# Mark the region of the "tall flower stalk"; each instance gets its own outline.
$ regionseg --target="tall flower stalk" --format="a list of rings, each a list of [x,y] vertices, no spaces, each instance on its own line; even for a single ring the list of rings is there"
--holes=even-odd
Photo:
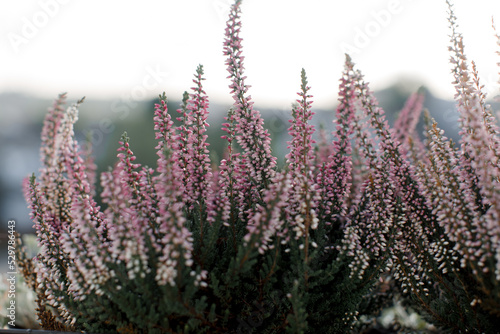
[[[227,69],[231,83],[229,86],[234,102],[234,116],[236,123],[236,139],[242,150],[242,154],[241,158],[245,163],[247,171],[246,180],[254,190],[255,197],[260,198],[260,191],[267,186],[274,175],[276,164],[276,159],[271,152],[271,144],[270,135],[263,125],[263,120],[259,112],[253,108],[253,102],[250,95],[247,95],[250,86],[246,84],[246,77],[244,74],[244,57],[242,54],[242,38],[240,37],[241,23],[240,17],[241,11],[241,0],[237,0],[231,8],[225,31],[224,50],[224,54],[227,58],[226,61]]]

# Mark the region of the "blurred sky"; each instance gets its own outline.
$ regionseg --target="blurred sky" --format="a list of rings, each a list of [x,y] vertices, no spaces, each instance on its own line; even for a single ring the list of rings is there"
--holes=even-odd
[[[0,1],[0,92],[19,91],[51,98],[64,91],[71,97],[137,99],[155,97],[164,90],[170,99],[179,100],[183,91],[190,88],[192,76],[198,64],[205,65],[206,90],[212,101],[230,102],[222,45],[226,17],[231,0],[148,0],[140,1],[118,0],[22,0],[24,1]],[[243,28],[242,33],[248,84],[252,85],[250,93],[256,103],[279,107],[288,104],[295,99],[300,83],[300,69],[306,68],[316,106],[331,106],[335,101],[346,48],[351,51],[352,57],[374,88],[382,88],[402,78],[424,84],[441,97],[452,98],[454,90],[451,84],[448,45],[447,5],[443,0],[244,0],[242,7]],[[496,64],[500,59],[494,52],[498,50],[491,26],[492,15],[500,22],[500,0],[455,0],[455,11],[464,37],[468,58],[476,61],[490,95],[496,95],[498,89]]]

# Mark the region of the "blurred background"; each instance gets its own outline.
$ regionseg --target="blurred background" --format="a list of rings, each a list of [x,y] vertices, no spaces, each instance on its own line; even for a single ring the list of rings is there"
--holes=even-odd
[[[91,138],[100,172],[114,163],[120,135],[126,130],[131,138],[131,145],[141,163],[155,167],[153,120],[153,106],[161,92],[166,91],[170,110],[177,110],[183,92],[191,87],[193,75],[198,64],[203,64],[205,69],[205,89],[210,99],[209,138],[215,163],[222,153],[220,122],[232,103],[222,49],[225,24],[231,0],[148,0],[144,1],[112,0],[25,0],[0,2],[0,241],[5,248],[7,220],[16,219],[18,232],[33,233],[21,187],[22,179],[39,170],[39,152],[41,124],[47,109],[60,92],[68,92],[69,103],[86,96],[75,131],[78,139]],[[340,1],[316,0],[246,0],[242,6],[242,31],[247,79],[256,108],[261,111],[272,134],[275,153],[282,158],[286,148],[288,121],[291,105],[300,86],[300,69],[306,69],[314,99],[315,125],[322,123],[328,128],[333,118],[340,75],[343,69],[344,53],[349,53],[375,91],[391,122],[409,95],[421,86],[426,95],[425,105],[451,137],[456,136],[457,128],[448,52],[449,36],[446,2],[433,0],[362,0]],[[500,59],[492,25],[492,17],[500,18],[500,3],[496,0],[465,1],[455,0],[455,9],[469,59],[476,61],[488,98],[492,100],[498,93],[497,63]],[[0,255],[0,273],[4,271],[7,256]]]

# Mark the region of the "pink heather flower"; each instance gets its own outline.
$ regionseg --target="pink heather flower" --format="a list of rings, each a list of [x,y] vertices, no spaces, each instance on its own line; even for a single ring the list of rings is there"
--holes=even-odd
[[[452,72],[455,79],[453,83],[456,89],[455,99],[457,100],[459,113],[461,106],[467,106],[467,101],[472,96],[479,93],[474,86],[474,84],[470,77],[468,68],[467,59],[464,50],[463,38],[462,34],[457,31],[458,26],[456,17],[453,11],[453,6],[448,0],[447,2],[449,9],[449,21],[452,32],[450,39],[451,45],[448,50],[452,53],[450,61],[453,67]],[[460,158],[462,161],[461,163],[464,168],[464,179],[470,179],[473,184],[477,185],[479,181],[472,165],[471,157],[466,154],[462,154]],[[464,115],[459,119],[462,129],[459,134],[461,135],[461,148],[462,152],[466,152],[468,143],[464,136],[467,136],[467,132],[471,132],[474,130],[468,128],[468,124],[463,123]],[[482,201],[482,199],[478,197],[476,201],[478,202]]]
[[[408,154],[410,139],[413,146],[416,148],[419,155],[423,155],[425,150],[416,131],[416,127],[423,108],[424,95],[417,92],[415,92],[408,98],[403,108],[400,112],[394,124],[395,140],[401,144],[400,152],[404,155]]]
[[[61,94],[45,117],[42,133],[42,144],[41,148],[42,166],[40,173],[40,184],[36,183],[35,176],[30,179],[24,181],[25,196],[31,210],[31,216],[36,232],[40,249],[38,256],[34,260],[39,288],[46,290],[48,294],[52,296],[52,291],[64,291],[66,287],[64,281],[69,264],[60,243],[62,229],[71,222],[71,189],[68,185],[69,181],[63,175],[67,173],[66,165],[57,159],[61,154],[60,145],[56,146],[56,138],[61,132],[61,126],[64,116],[63,104],[67,95]],[[57,311],[57,303],[60,299],[52,297],[48,302]]]
[[[288,192],[288,204],[285,210],[285,215],[290,227],[295,233],[295,239],[299,239],[304,238],[309,244],[309,238],[310,230],[318,229],[319,223],[319,219],[317,213],[318,202],[321,200],[316,184],[309,178],[302,174],[289,173],[293,178],[292,184]]]
[[[374,149],[365,130],[360,127],[359,120],[355,118],[354,127],[359,145],[363,150],[363,154],[370,171],[362,195],[353,209],[348,220],[343,250],[354,258],[352,275],[362,279],[365,271],[370,265],[370,259],[383,254],[390,254],[393,258],[389,259],[395,267],[400,277],[405,277],[402,282],[409,277],[409,273],[413,274],[412,270],[417,271],[424,266],[424,257],[411,255],[412,248],[416,247],[433,257],[440,248],[441,244],[433,241],[438,232],[436,223],[415,179],[408,163],[399,150],[399,143],[393,139],[394,133],[390,130],[382,110],[367,85],[363,80],[360,71],[354,71],[348,84],[356,86],[356,98],[375,134],[378,144],[378,154]],[[402,256],[406,257],[411,256],[412,266],[401,264],[399,260]],[[346,62],[348,68],[353,68],[349,57]],[[419,242],[415,244],[412,238],[416,238]],[[443,237],[441,242],[447,242]]]
[[[139,170],[140,164],[133,163],[136,159],[130,147],[128,135],[127,137],[126,133],[122,136],[121,147],[116,151],[121,152],[118,154],[119,162],[117,167],[120,171],[120,175],[118,175],[121,181],[128,185],[128,190],[122,195],[128,198],[128,203],[133,210],[138,213],[138,219],[142,222],[136,222],[144,226],[149,225],[155,230],[155,222],[158,215],[157,204],[158,200],[154,191],[154,187],[152,181],[152,175],[155,171],[146,167]]]
[[[60,137],[56,137],[56,142],[61,141],[61,154],[60,159],[65,162],[68,173],[68,178],[73,189],[72,207],[71,212],[72,220],[71,229],[65,227],[61,242],[62,246],[74,264],[68,268],[68,277],[71,282],[83,281],[85,285],[79,284],[83,290],[92,290],[99,294],[103,293],[100,287],[110,277],[108,268],[105,264],[109,259],[109,255],[106,250],[108,241],[107,237],[108,223],[96,203],[91,196],[91,188],[87,178],[84,162],[78,149],[78,144],[74,138],[73,126],[78,118],[78,108],[80,101],[67,109],[61,127]],[[83,252],[87,255],[81,258]]]
[[[62,131],[56,138],[56,142],[61,141],[61,155],[59,159],[65,162],[69,180],[72,187],[74,189],[72,202],[73,206],[78,205],[83,211],[76,213],[71,212],[74,219],[89,219],[86,223],[90,223],[99,235],[106,236],[107,223],[104,219],[103,215],[96,203],[91,196],[92,192],[86,172],[84,161],[81,156],[77,142],[74,137],[74,132],[73,127],[78,118],[78,107],[82,100],[71,106],[65,113],[61,127]],[[72,211],[76,209],[76,207],[72,207]]]
[[[144,168],[139,171],[140,165],[132,162],[137,160],[130,148],[128,136],[124,133],[118,152],[119,161],[115,169],[114,174],[122,184],[117,188],[122,192],[118,195],[127,201],[113,201],[113,197],[108,197],[107,202],[114,204],[121,205],[122,209],[118,213],[118,219],[111,234],[113,245],[111,249],[113,257],[123,261],[127,266],[129,278],[133,279],[136,275],[144,275],[150,272],[148,265],[148,254],[147,240],[155,240],[155,234],[160,233],[157,225],[158,209],[158,202],[152,182],[152,169]],[[108,189],[104,194],[113,196]]]
[[[177,199],[181,200],[184,193],[182,164],[181,166],[179,159],[180,154],[177,138],[170,114],[168,112],[166,97],[164,93],[160,98],[160,103],[155,105],[154,128],[155,132],[155,137],[158,141],[158,145],[156,146],[158,158],[157,165],[157,170],[159,174],[155,179],[155,184],[156,192],[159,198],[169,197],[172,196]],[[163,214],[160,208],[160,216]]]
[[[173,141],[174,141],[175,133],[173,126],[173,122],[169,113],[168,114],[167,99],[165,93],[159,96],[161,103],[155,104],[154,117],[154,121],[155,139],[159,141],[155,148],[160,159],[164,156],[164,150],[174,149],[167,146]],[[161,169],[157,171],[161,173]]]
[[[362,153],[362,149],[359,145],[359,138],[356,138],[353,144],[351,160],[352,164],[349,191],[345,200],[345,206],[348,208],[354,205],[360,197],[365,183],[368,178],[369,170],[368,166],[364,162],[364,158]]]
[[[99,285],[109,277],[107,267],[103,264],[106,258],[107,232],[107,221],[93,199],[85,164],[74,136],[74,124],[78,117],[78,107],[82,100],[70,106],[64,114],[60,109],[61,101],[57,101],[45,122],[43,133],[48,137],[44,139],[42,154],[48,154],[43,161],[41,184],[37,186],[33,177],[31,182],[28,200],[31,205],[41,249],[36,261],[36,268],[41,289],[51,296],[49,303],[63,319],[67,313],[65,309],[60,291],[67,291],[76,299],[91,291],[101,293]],[[89,256],[82,257],[82,252]],[[50,195],[47,191],[53,191]]]
[[[180,108],[176,110],[182,116],[175,118],[182,124],[175,128],[177,134],[176,145],[176,150],[181,168],[185,171],[187,171],[187,166],[189,158],[188,155],[188,139],[189,141],[188,126],[190,125],[189,116],[188,103],[189,99],[189,95],[186,90],[183,94],[182,102]],[[183,179],[183,183],[186,184],[187,180],[186,180],[189,176],[187,172],[185,172]]]
[[[408,212],[413,221],[426,225],[430,223],[426,228],[433,229],[433,225],[430,220],[419,213],[428,209],[424,203],[421,195],[418,190],[418,185],[413,178],[409,164],[399,150],[399,144],[394,138],[394,133],[390,129],[386,120],[383,109],[378,107],[378,103],[374,97],[367,84],[363,81],[360,72],[356,76],[356,85],[358,88],[358,96],[361,106],[369,120],[379,141],[378,145],[382,160],[372,167],[373,170],[383,168],[389,171],[389,176],[391,181],[395,186],[398,195],[405,199],[414,212]]]
[[[220,137],[227,141],[227,147],[225,153],[225,157],[220,161],[217,176],[214,180],[218,184],[213,186],[215,187],[209,202],[209,210],[207,220],[211,223],[215,222],[217,217],[222,220],[224,226],[228,227],[232,227],[233,235],[233,246],[235,246],[235,224],[239,211],[234,213],[236,193],[235,189],[239,186],[234,182],[235,168],[234,161],[237,157],[233,152],[233,141],[235,136],[234,117],[234,112],[231,108],[225,118],[226,122],[222,124],[222,130],[228,134]]]
[[[225,118],[226,122],[222,124],[222,130],[228,134],[220,137],[228,142],[224,158],[221,160],[219,168],[220,173],[218,178],[220,195],[216,195],[222,202],[222,214],[224,226],[231,226],[233,230],[233,236],[235,237],[234,225],[237,219],[249,219],[252,213],[251,204],[254,200],[252,193],[253,186],[251,181],[248,176],[248,170],[246,167],[246,158],[239,153],[236,153],[234,147],[236,135],[236,123],[235,110],[231,107],[228,114]],[[238,212],[233,212],[236,207]],[[212,217],[215,213],[209,213]],[[222,200],[225,198],[231,200]]]
[[[464,52],[463,37],[456,29],[457,25],[452,6],[448,3],[450,11],[450,23],[452,30],[451,42],[453,46],[449,48],[452,54],[450,61],[453,65],[454,82],[456,91],[457,108],[461,116],[460,121],[462,128],[461,133],[461,143],[462,153],[461,160],[465,168],[462,178],[469,181],[477,187],[482,205],[482,212],[487,211],[479,219],[477,223],[488,228],[489,237],[483,240],[487,248],[478,263],[484,264],[493,256],[492,252],[496,252],[495,257],[496,266],[495,270],[496,278],[500,280],[500,224],[500,190],[498,186],[500,181],[500,142],[494,116],[489,106],[485,105],[485,95],[479,82],[477,71],[474,63],[472,77],[469,73],[467,59]]]
[[[68,181],[62,176],[67,172],[65,163],[57,158],[60,154],[59,146],[56,147],[56,139],[61,129],[61,123],[64,117],[64,104],[66,100],[66,94],[62,93],[56,100],[45,117],[41,137],[42,141],[41,146],[40,153],[42,161],[42,166],[39,177],[41,190],[46,198],[47,211],[47,215],[51,217],[49,221],[54,228],[54,233],[58,234],[62,226],[69,223],[71,200],[71,189],[68,185]]]
[[[53,166],[55,160],[56,154],[54,146],[54,142],[60,126],[61,121],[64,116],[64,106],[66,99],[66,93],[62,93],[54,102],[52,108],[49,108],[48,112],[45,117],[42,130],[41,139],[42,140],[40,152],[42,159],[43,171],[48,172],[46,169]],[[41,179],[45,183],[49,183],[45,178],[45,173],[41,173]]]
[[[226,122],[222,124],[222,130],[228,134],[221,137],[227,141],[227,146],[222,159],[218,168],[218,173],[217,178],[213,181],[218,183],[211,195],[209,202],[209,208],[207,220],[212,223],[219,219],[225,228],[230,228],[231,241],[233,249],[236,250],[238,246],[237,235],[237,224],[242,223],[240,219],[248,219],[254,213],[247,208],[248,203],[252,203],[251,192],[252,187],[247,177],[244,161],[241,160],[240,153],[235,153],[233,144],[235,143],[236,131],[234,109],[230,108],[228,112],[228,115],[224,118]]]
[[[291,125],[289,129],[289,133],[293,140],[287,142],[290,152],[285,156],[287,165],[292,173],[306,175],[308,178],[310,173],[314,172],[314,161],[315,157],[312,145],[316,143],[312,136],[314,132],[314,126],[309,123],[315,113],[311,111],[312,101],[309,99],[313,96],[308,94],[310,88],[307,84],[307,76],[303,68],[301,73],[302,83],[301,85],[302,91],[297,94],[302,98],[297,100],[297,105],[293,107],[292,112],[293,117],[290,121]]]
[[[57,281],[53,281],[54,277],[63,278],[66,272],[65,268],[69,265],[66,260],[64,252],[61,246],[59,238],[60,232],[52,225],[53,215],[49,212],[50,208],[46,202],[47,199],[45,194],[40,192],[40,186],[33,175],[29,180],[25,179],[23,183],[25,191],[25,196],[31,211],[30,215],[35,227],[40,250],[37,259],[37,264],[41,271],[41,278],[48,285],[55,284],[58,288],[62,282]],[[61,259],[61,261],[54,261],[54,259]]]
[[[365,272],[370,266],[373,258],[379,258],[385,254],[391,246],[390,242],[394,236],[390,235],[390,231],[397,222],[395,204],[396,189],[393,183],[389,181],[389,173],[384,167],[379,158],[370,151],[371,141],[361,129],[357,120],[354,120],[354,127],[357,133],[358,140],[364,143],[361,147],[363,156],[367,160],[366,164],[370,166],[367,177],[362,185],[358,196],[351,207],[346,218],[342,251],[354,259],[349,266],[351,270],[350,274],[351,278],[363,279]]]
[[[179,274],[180,263],[183,263],[186,267],[191,267],[193,264],[192,254],[193,250],[193,239],[190,232],[185,226],[186,219],[182,213],[183,203],[177,202],[168,206],[161,218],[160,223],[161,231],[164,235],[162,239],[157,240],[162,255],[160,256],[157,271],[155,278],[159,285],[164,285],[168,284],[172,286],[176,286],[176,279]],[[186,268],[187,271],[192,269]]]
[[[193,240],[190,232],[185,225],[186,220],[183,214],[184,197],[183,171],[179,161],[179,147],[176,142],[177,138],[171,117],[168,113],[166,98],[164,94],[160,99],[160,103],[155,105],[155,121],[156,139],[160,139],[157,147],[159,175],[155,178],[155,189],[159,200],[157,204],[158,208],[158,216],[156,220],[158,231],[155,241],[155,248],[160,250],[161,255],[155,278],[160,285],[170,284],[171,286],[175,285],[175,280],[178,275],[178,269],[181,262],[187,267],[193,266],[192,252],[193,248]]]
[[[270,136],[268,132],[263,126],[263,120],[259,112],[253,109],[253,103],[250,96],[246,95],[250,86],[246,85],[245,81],[243,61],[241,39],[239,35],[241,27],[240,13],[241,11],[240,7],[241,1],[236,1],[231,7],[231,9],[225,32],[224,50],[224,54],[227,58],[226,63],[231,81],[229,87],[234,100],[237,140],[242,149],[242,158],[248,170],[248,176],[249,180],[252,184],[252,196],[256,198],[261,198],[260,191],[267,186],[273,177],[276,164],[276,159],[271,153],[270,140]]]
[[[193,81],[196,86],[192,88],[193,92],[190,96],[187,107],[189,111],[187,115],[187,141],[186,149],[182,157],[185,162],[184,178],[185,182],[185,194],[186,204],[191,205],[196,202],[200,207],[209,196],[209,192],[211,188],[210,182],[212,175],[208,147],[206,131],[208,126],[207,120],[208,114],[208,99],[202,85],[203,77],[203,66],[199,65],[197,72]]]
[[[481,273],[484,262],[483,254],[491,247],[488,241],[488,231],[477,213],[478,207],[475,202],[473,187],[469,180],[463,180],[458,152],[452,146],[450,140],[443,135],[444,131],[438,128],[435,121],[429,131],[431,138],[429,155],[430,165],[420,164],[417,176],[421,181],[421,190],[428,202],[428,206],[433,208],[433,213],[451,240],[457,244],[454,248],[461,255],[460,260],[461,267],[467,266],[472,269],[473,274],[477,275]]]
[[[284,172],[291,175],[292,181],[287,193],[288,197],[288,204],[284,211],[287,222],[287,226],[295,233],[295,239],[303,241],[303,248],[306,262],[308,261],[309,245],[311,242],[310,231],[318,228],[319,220],[317,213],[318,203],[320,199],[316,183],[314,178],[315,160],[314,150],[312,146],[316,142],[312,137],[314,133],[314,126],[308,123],[314,114],[311,110],[312,101],[309,99],[313,96],[308,94],[309,88],[306,75],[304,68],[301,73],[301,90],[298,94],[301,98],[297,100],[297,105],[293,107],[291,125],[289,130],[292,140],[288,142],[290,151],[286,156],[287,171]]]
[[[349,84],[349,76],[352,75],[352,68],[350,63],[346,63],[346,67],[339,88],[339,104],[336,114],[336,132],[333,132],[335,139],[331,146],[331,153],[326,162],[319,167],[319,171],[316,177],[319,188],[321,200],[319,202],[319,213],[322,219],[328,221],[337,216],[345,216],[347,212],[347,208],[345,202],[350,191],[350,182],[352,170],[351,149],[350,137],[354,131],[353,122],[356,110],[355,105],[352,100],[354,99],[354,86]]]
[[[486,94],[482,91],[484,87],[480,82],[478,71],[476,65],[474,61],[472,61],[472,79],[475,90],[479,100],[479,105],[481,106],[482,116],[483,122],[488,132],[490,141],[491,141],[490,145],[494,152],[498,152],[500,149],[499,127],[496,123],[496,119],[490,105],[486,104]],[[496,158],[499,159],[498,155]]]
[[[122,225],[126,221],[128,221],[128,217],[131,213],[128,213],[129,207],[129,196],[124,196],[129,190],[127,183],[122,180],[123,172],[123,165],[116,163],[113,169],[111,169],[106,172],[101,173],[101,185],[102,189],[101,196],[102,202],[108,206],[104,211],[104,215],[108,221],[113,222],[113,227]]]
[[[234,243],[236,238],[235,225],[239,212],[234,212],[236,194],[240,186],[237,181],[236,174],[237,173],[235,164],[237,163],[239,154],[233,152],[233,144],[235,136],[235,125],[234,110],[230,109],[227,116],[224,118],[226,122],[222,124],[222,130],[228,134],[221,137],[227,141],[227,147],[225,153],[225,158],[221,160],[218,170],[220,171],[217,179],[218,183],[218,191],[214,195],[211,202],[212,208],[209,212],[209,221],[214,223],[217,212],[216,208],[219,208],[220,219],[222,219],[224,227],[232,227],[233,237]]]
[[[401,143],[405,143],[408,136],[415,136],[415,129],[419,119],[422,110],[424,97],[422,94],[416,92],[410,95],[405,104],[403,108],[400,112],[395,122],[394,127],[396,140],[397,140]]]
[[[466,132],[462,135],[466,152],[470,158],[470,168],[474,171],[477,178],[477,183],[482,199],[482,204],[483,208],[488,208],[485,215],[480,217],[478,223],[482,226],[486,226],[490,237],[481,241],[486,245],[491,244],[491,248],[497,251],[497,266],[496,271],[497,279],[500,279],[500,252],[500,227],[498,223],[500,220],[500,191],[498,186],[500,178],[500,170],[498,167],[498,160],[492,147],[488,145],[490,142],[488,132],[481,118],[480,113],[481,109],[479,100],[473,94],[472,101],[468,101],[468,105],[459,105],[463,121],[465,127],[474,129],[474,131]],[[483,264],[487,262],[487,258],[482,258],[479,262]],[[484,256],[489,257],[491,251],[487,250]]]

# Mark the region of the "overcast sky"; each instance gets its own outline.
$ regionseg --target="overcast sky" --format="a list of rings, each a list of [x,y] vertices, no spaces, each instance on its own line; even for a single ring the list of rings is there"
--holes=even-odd
[[[150,0],[140,1],[118,0],[35,0],[9,1],[1,0],[0,8],[0,92],[19,91],[51,98],[66,90],[72,99],[85,95],[89,99],[108,98],[135,99],[155,97],[164,90],[170,99],[179,100],[183,91],[192,86],[191,79],[198,63],[205,65],[206,91],[212,101],[229,101],[228,82],[222,51],[223,34],[230,0]],[[330,106],[337,98],[338,80],[343,68],[344,52],[348,51],[373,88],[383,88],[402,78],[424,84],[441,97],[452,98],[453,92],[449,66],[447,8],[443,0],[243,0],[242,33],[248,84],[252,85],[250,93],[257,104],[280,107],[293,101],[299,88],[301,67],[306,69],[316,106]],[[498,89],[496,64],[500,59],[494,52],[498,50],[491,26],[492,15],[500,22],[500,0],[455,0],[455,7],[469,59],[476,61],[490,95],[496,95]]]

